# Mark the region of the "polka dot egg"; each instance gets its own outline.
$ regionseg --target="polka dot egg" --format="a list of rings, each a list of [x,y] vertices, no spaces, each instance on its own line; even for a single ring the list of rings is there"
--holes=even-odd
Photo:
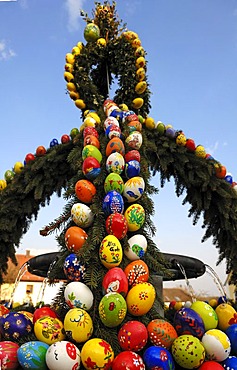
[[[175,339],[172,345],[171,349],[173,357],[177,364],[186,369],[193,369],[197,368],[203,364],[205,357],[205,349],[203,345],[199,339],[191,335],[181,335]]]

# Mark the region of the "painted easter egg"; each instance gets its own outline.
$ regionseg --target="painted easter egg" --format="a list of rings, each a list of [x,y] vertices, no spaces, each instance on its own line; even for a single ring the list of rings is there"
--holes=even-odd
[[[51,308],[47,306],[43,306],[38,308],[34,311],[33,318],[33,323],[35,323],[38,319],[42,317],[49,316],[55,318],[57,318],[58,317],[56,312]]]
[[[117,137],[120,138],[121,136],[121,130],[119,126],[115,124],[112,124],[108,126],[105,131],[106,136],[110,139],[115,138],[113,137]]]
[[[73,281],[84,281],[86,269],[85,265],[80,262],[79,257],[74,253],[72,253],[66,257],[64,263],[63,267],[64,273],[68,280]]]
[[[8,340],[12,341],[11,340],[15,341],[25,336],[30,334],[32,332],[33,326],[32,321],[25,316],[24,314],[15,312],[10,312],[7,314],[3,315],[0,319],[0,332],[4,339]]]
[[[86,232],[81,228],[77,226],[71,226],[66,230],[65,237],[65,244],[69,251],[74,252],[78,251],[85,243],[88,236]]]
[[[102,322],[105,326],[110,327],[116,327],[121,324],[125,317],[127,312],[127,307],[126,302],[124,298],[120,293],[114,292],[110,292],[103,296],[99,304],[99,315]]]
[[[124,187],[124,182],[122,178],[119,174],[115,173],[110,173],[106,178],[104,184],[104,189],[105,193],[107,193],[114,190],[121,194],[123,193]]]
[[[115,125],[119,127],[119,123],[117,119],[115,117],[109,116],[111,117],[107,117],[104,122],[104,126],[105,132],[107,128],[112,125]]]
[[[100,174],[101,170],[99,161],[96,158],[92,157],[87,157],[83,162],[82,166],[82,170],[85,177],[89,180],[93,180]]]
[[[120,174],[122,173],[125,167],[125,161],[123,155],[117,152],[114,152],[109,155],[106,161],[106,170],[109,172]]]
[[[114,359],[114,352],[111,346],[108,342],[103,339],[99,338],[92,338],[94,339],[89,339],[83,346],[81,350],[81,360],[83,365],[87,370],[91,370],[93,365],[94,370],[95,369],[101,369],[108,370],[110,369]]]
[[[10,312],[10,311],[7,307],[2,304],[1,306],[0,304],[0,317]]]
[[[89,135],[92,135],[96,137],[97,138],[99,138],[99,134],[97,130],[95,129],[97,128],[91,127],[85,127],[83,131],[83,136],[84,138]]]
[[[106,154],[107,158],[111,153],[117,152],[124,156],[125,152],[125,148],[123,142],[120,138],[116,137],[113,137],[108,143],[106,147]]]
[[[232,324],[227,328],[225,332],[229,339],[231,343],[231,353],[236,356],[237,354],[237,324]]]
[[[109,270],[108,270],[103,279],[102,283],[103,293],[106,294],[111,292],[115,292],[120,293],[124,298],[127,294],[128,290],[128,281],[126,276],[124,272],[121,268],[117,267],[114,267]]]
[[[227,335],[222,331],[218,329],[211,329],[206,331],[202,338],[202,343],[205,349],[206,353],[206,358],[209,360],[214,360],[218,362],[224,361],[229,355],[231,350],[231,344],[229,339]]]
[[[216,313],[218,318],[218,328],[223,331],[226,331],[227,328],[234,323],[236,323],[237,314],[235,309],[234,308],[234,307],[229,304],[225,303],[222,303],[217,306],[215,310]]]
[[[145,370],[145,365],[141,356],[135,352],[131,351],[121,351],[115,358],[112,364],[112,370]]]
[[[138,120],[133,120],[135,121],[131,121],[127,123],[127,127],[129,132],[130,133],[137,131],[135,132],[141,132],[142,130],[142,125],[140,121]]]
[[[119,344],[122,349],[123,350],[127,350],[137,352],[143,349],[147,343],[148,338],[148,334],[146,326],[141,322],[134,320],[130,321],[128,321],[121,326],[118,333],[118,340]]]
[[[128,179],[139,176],[140,172],[140,162],[139,162],[136,160],[131,160],[127,162],[126,161],[125,168],[125,174]]]
[[[135,260],[137,261],[133,261],[126,266],[124,270],[125,275],[128,281],[129,286],[132,286],[139,283],[143,282],[147,282],[149,277],[149,269],[147,265],[144,261],[140,260]]]
[[[63,323],[58,318],[54,318],[49,316],[45,316],[40,318],[35,322],[34,327],[34,331],[35,335],[38,340],[50,345],[54,343],[59,340],[64,340],[65,336],[64,332]]]
[[[133,149],[139,150],[141,146],[143,141],[142,134],[138,131],[133,131],[133,132],[129,134],[125,141],[128,146]]]
[[[201,342],[198,338],[191,335],[182,335],[175,339],[172,345],[171,349],[174,360],[176,361],[178,365],[186,369],[195,369],[202,365],[205,359],[205,348]]]
[[[214,329],[217,327],[218,323],[218,318],[216,313],[214,309],[207,303],[203,301],[198,301],[198,300],[194,302],[193,302],[190,308],[200,315],[203,321],[205,330],[206,331],[210,329]]]
[[[125,162],[129,162],[130,161],[135,160],[139,162],[140,162],[140,154],[138,150],[134,149],[129,151],[125,154],[124,158],[125,160]]]
[[[175,370],[175,364],[170,352],[165,348],[157,346],[151,346],[146,349],[143,355],[143,359],[146,366],[146,369],[151,370],[155,369],[170,370]]]
[[[119,240],[114,236],[112,235],[107,235],[102,241],[100,245],[99,252],[99,257],[101,262],[106,268],[110,269],[114,267],[119,266],[122,260],[123,254],[123,250]]]
[[[127,307],[129,313],[135,316],[141,316],[145,314],[150,310],[154,303],[156,295],[156,293],[155,289],[153,285],[147,282],[145,282],[137,284],[130,289],[126,297]]]
[[[46,360],[45,359],[46,353],[49,347],[49,345],[42,341],[31,341],[23,344],[22,344],[18,350],[17,354],[18,356],[18,360],[21,366],[24,370],[33,369],[38,369],[47,370]]]
[[[95,194],[96,194],[96,188],[93,183],[88,180],[84,179],[80,180],[78,180],[75,185],[75,193],[78,199],[83,202],[86,203],[91,203]]]
[[[215,361],[206,361],[197,369],[202,370],[222,370],[224,369],[222,365]]]
[[[103,200],[102,207],[103,210],[106,216],[109,216],[110,214],[117,213],[123,213],[124,211],[124,201],[122,195],[118,192],[114,190],[113,191],[109,191],[105,196]]]
[[[124,214],[128,224],[128,230],[131,231],[136,231],[140,229],[143,225],[145,221],[145,211],[143,207],[139,204],[131,204],[126,210]]]
[[[237,357],[235,356],[230,356],[221,363],[224,369],[229,370],[233,370],[237,369]],[[217,370],[218,370],[218,368],[214,369]]]
[[[68,341],[58,341],[50,346],[47,351],[46,354],[46,358],[45,356],[47,367],[48,365],[49,370],[78,370],[80,367],[80,351],[75,344],[72,343]]]
[[[109,215],[106,220],[106,229],[107,233],[113,235],[119,239],[120,240],[124,238],[126,236],[128,229],[127,221],[124,215],[120,213],[113,213]]]
[[[82,159],[84,160],[89,157],[93,157],[94,158],[100,163],[102,159],[102,155],[101,153],[97,147],[93,145],[87,145],[83,148],[82,153]]]
[[[125,249],[124,252],[128,259],[132,261],[138,260],[143,258],[146,252],[147,248],[147,241],[144,235],[140,234],[137,234],[128,239],[128,245],[129,245],[128,249]]]
[[[167,321],[163,319],[153,319],[155,320],[150,321],[147,327],[149,339],[150,341],[153,345],[163,347],[169,350],[171,347],[173,342],[178,336],[178,335],[173,325]]]
[[[123,194],[124,198],[130,203],[138,200],[142,195],[144,191],[145,187],[145,183],[143,178],[138,176],[134,177],[133,177],[127,180],[124,185]]]
[[[0,360],[1,368],[5,370],[15,370],[17,369],[19,365],[17,353],[19,346],[18,344],[11,341],[1,341],[0,344]]]
[[[89,146],[93,146],[97,148],[99,151],[100,147],[100,143],[98,139],[98,138],[93,135],[88,135],[84,138],[83,145],[84,143],[84,147]],[[96,155],[98,154],[97,152]],[[93,154],[92,156],[94,156]],[[100,159],[100,156],[99,157]],[[97,157],[96,158],[97,160]]]
[[[88,23],[84,29],[84,37],[87,42],[93,42],[97,40],[100,36],[100,30],[98,26],[96,24],[92,23]]]
[[[73,220],[76,224],[78,226],[84,228],[90,227],[94,219],[94,215],[89,207],[89,206],[86,205],[82,203],[76,203],[72,206],[71,211],[71,215]]]
[[[65,301],[71,309],[72,308],[81,308],[87,311],[92,307],[94,298],[92,292],[88,286],[81,282],[77,281],[78,282],[71,282],[65,287],[64,294]]]
[[[179,335],[186,334],[190,334],[201,339],[205,331],[204,324],[204,323],[200,315],[196,312],[190,308],[184,307],[179,310],[175,312],[174,318],[173,320],[173,324],[178,334]]]
[[[88,340],[91,336],[93,332],[93,323],[91,317],[88,313],[88,312],[80,308],[71,308],[66,314],[64,320],[64,327],[67,338],[78,343],[82,343]]]
[[[206,156],[206,152],[205,148],[201,145],[197,145],[197,146],[194,153],[195,153],[196,156],[200,158],[205,158]]]

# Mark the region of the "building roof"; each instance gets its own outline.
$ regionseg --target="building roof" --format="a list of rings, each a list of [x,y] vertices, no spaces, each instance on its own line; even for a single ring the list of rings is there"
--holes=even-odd
[[[30,273],[27,269],[27,261],[35,256],[30,255],[30,251],[28,250],[27,249],[26,254],[16,254],[17,266],[10,260],[8,262],[8,270],[6,275],[3,275],[3,283],[13,283],[16,281],[17,277],[19,278],[20,276],[20,281],[23,282],[41,282],[45,279],[43,277],[37,276]]]
[[[189,294],[189,292],[181,288],[164,288],[163,291],[163,298],[164,302],[178,301],[183,302],[191,301],[192,303],[193,298],[203,301],[209,301],[212,299],[218,299],[218,297],[216,296],[203,296],[197,295],[194,297],[191,296],[191,294]]]

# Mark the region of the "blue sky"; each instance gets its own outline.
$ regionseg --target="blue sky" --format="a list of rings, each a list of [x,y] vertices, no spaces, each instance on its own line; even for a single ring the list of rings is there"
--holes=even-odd
[[[152,92],[150,116],[167,124],[172,124],[175,129],[182,129],[187,136],[195,140],[196,145],[202,144],[206,150],[222,163],[237,182],[237,147],[236,143],[237,105],[237,0],[165,0],[117,0],[117,10],[120,18],[127,23],[128,29],[137,32],[147,53],[148,71],[148,78]],[[70,134],[71,128],[81,126],[80,113],[66,94],[65,83],[63,76],[66,53],[79,41],[84,41],[83,32],[85,24],[80,15],[80,9],[86,10],[90,16],[95,1],[87,0],[19,0],[14,2],[8,1],[0,1],[0,67],[1,147],[0,178],[4,178],[5,171],[12,168],[17,161],[24,161],[25,155],[36,150],[37,146],[44,145],[47,149],[52,138],[60,139],[64,133]],[[187,217],[188,207],[181,206],[182,199],[176,199],[172,183],[165,186],[155,198],[156,214],[154,220],[157,227],[156,240],[159,248],[166,252],[183,254],[199,258],[205,263],[215,268],[221,278],[225,280],[224,265],[215,267],[218,256],[216,249],[211,242],[201,243],[202,234],[201,223],[194,227],[191,220]],[[53,197],[50,207],[42,209],[38,219],[24,238],[18,252],[28,249],[39,252],[57,249],[54,238],[44,238],[39,236],[39,229],[59,215],[64,202]],[[215,286],[208,276],[203,284],[203,277],[190,282],[196,290],[215,291]]]

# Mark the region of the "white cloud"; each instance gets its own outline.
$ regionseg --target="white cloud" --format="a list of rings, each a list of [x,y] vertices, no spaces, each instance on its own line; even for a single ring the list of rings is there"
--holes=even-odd
[[[208,147],[206,147],[206,152],[212,156],[214,156],[215,152],[217,151],[219,146],[219,142],[218,141],[216,142],[212,145]]]
[[[68,29],[70,32],[77,31],[79,28],[79,20],[81,16],[80,15],[80,11],[83,10],[82,7],[85,2],[85,0],[66,0],[66,4],[65,4],[67,12],[68,12]]]
[[[8,47],[5,40],[0,40],[0,61],[3,60],[9,60],[11,58],[16,56],[16,54],[12,49]]]

